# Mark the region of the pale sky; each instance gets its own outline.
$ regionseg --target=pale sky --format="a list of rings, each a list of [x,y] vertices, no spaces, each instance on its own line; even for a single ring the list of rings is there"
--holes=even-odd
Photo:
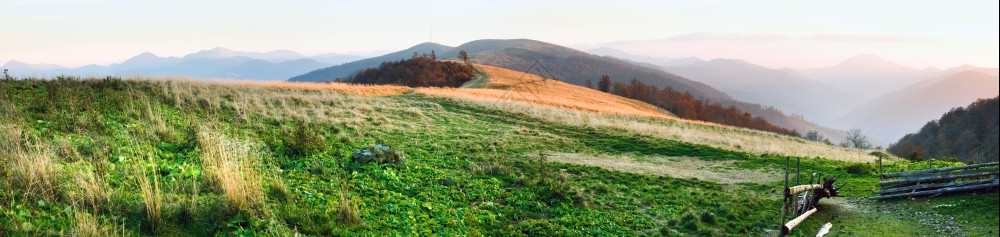
[[[828,66],[857,54],[875,54],[904,65],[921,68],[929,66],[944,68],[966,64],[998,68],[1000,33],[997,1],[691,1],[511,1],[321,1],[305,0],[283,1],[223,1],[57,0],[0,0],[0,64],[13,60],[31,63],[51,63],[74,67],[89,64],[109,65],[146,51],[162,56],[178,56],[216,47],[255,52],[285,49],[308,55],[325,53],[362,54],[399,50],[427,41],[453,46],[476,39],[529,38],[582,49],[604,46],[617,47],[631,53],[666,57],[737,58],[770,67],[813,67]]]

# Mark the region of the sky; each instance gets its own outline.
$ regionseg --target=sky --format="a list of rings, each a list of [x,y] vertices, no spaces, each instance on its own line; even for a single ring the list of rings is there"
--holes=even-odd
[[[15,60],[30,63],[48,63],[71,67],[93,64],[105,65],[119,62],[143,52],[150,52],[160,56],[179,56],[216,47],[252,52],[291,50],[307,55],[330,53],[368,55],[400,50],[427,41],[453,46],[477,39],[529,38],[585,50],[600,47],[612,47],[634,54],[659,57],[737,58],[772,68],[796,67],[800,68],[829,66],[857,54],[874,54],[906,66],[947,68],[964,64],[998,68],[1000,33],[997,1],[862,1],[848,0],[826,1],[632,1],[625,0],[535,1],[508,0],[500,1],[331,1],[297,0],[289,1],[221,0],[217,1],[65,0],[0,0],[0,63]]]

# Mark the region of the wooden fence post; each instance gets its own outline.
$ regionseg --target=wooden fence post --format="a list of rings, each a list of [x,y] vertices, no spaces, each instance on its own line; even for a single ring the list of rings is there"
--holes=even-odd
[[[779,228],[779,233],[781,233],[781,236],[784,236],[784,226],[788,212],[788,208],[790,195],[789,191],[788,182],[788,177],[790,161],[790,157],[786,155],[785,177],[783,191],[783,207],[781,217],[781,222],[779,222],[783,225]]]

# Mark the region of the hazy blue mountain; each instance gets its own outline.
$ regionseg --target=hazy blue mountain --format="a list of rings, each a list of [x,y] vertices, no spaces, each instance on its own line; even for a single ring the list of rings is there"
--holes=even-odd
[[[323,54],[314,56],[308,58],[318,62],[335,65],[339,65],[344,63],[351,62],[359,60],[366,58],[361,56],[355,55],[347,55],[332,53]]]
[[[2,65],[2,69],[7,69],[10,76],[19,77],[47,77],[53,72],[65,70],[66,69],[57,65],[49,64],[30,64],[14,60],[12,60]]]
[[[217,59],[224,58],[243,57],[255,59],[259,59],[274,62],[280,62],[305,58],[303,55],[287,50],[278,50],[266,52],[251,52],[235,51],[220,47],[216,47],[216,48],[205,50],[183,56],[182,59],[212,58]]]
[[[333,64],[321,62],[308,58],[288,61],[278,63],[274,63],[259,59],[249,60],[221,71],[214,77],[261,80],[282,80],[308,71],[331,66]]]
[[[317,69],[297,76],[291,77],[288,81],[308,81],[312,82],[329,81],[333,81],[337,78],[346,78],[351,74],[361,69],[378,67],[382,62],[391,61],[396,61],[411,58],[413,53],[424,54],[429,54],[433,51],[439,53],[451,49],[451,47],[439,44],[427,42],[399,51],[376,57],[364,59],[335,66]]]
[[[91,65],[75,68],[65,68],[49,64],[28,64],[16,61],[9,62],[2,67],[9,69],[12,76],[25,77],[52,77],[60,75],[93,76],[120,75],[179,76],[185,76],[199,78],[217,78],[263,80],[280,80],[317,69],[332,66],[344,61],[360,58],[361,56],[332,54],[326,54],[314,56],[325,61],[305,57],[292,51],[280,50],[260,53],[236,51],[219,47],[208,50],[204,50],[181,57],[161,57],[149,52],[145,52],[120,62],[106,66]]]
[[[861,102],[850,96],[844,96],[845,92],[835,87],[819,82],[810,80],[799,75],[781,70],[772,69],[735,59],[713,59],[715,60],[689,63],[685,66],[664,66],[664,70],[684,77],[693,80],[705,83],[728,94],[738,100],[746,102],[772,106],[784,112],[801,115],[808,120],[828,125]]]
[[[907,133],[919,130],[925,123],[936,118],[953,108],[967,105],[979,98],[991,98],[1000,94],[1000,79],[995,73],[998,69],[975,69],[956,72],[960,69],[948,70],[949,74],[924,80],[894,92],[886,94],[854,109],[841,118],[839,127],[860,128],[867,134],[886,141],[896,141]],[[992,71],[994,74],[983,73]]]

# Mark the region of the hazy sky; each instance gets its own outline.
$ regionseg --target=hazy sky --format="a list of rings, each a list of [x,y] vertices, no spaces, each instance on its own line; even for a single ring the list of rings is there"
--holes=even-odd
[[[13,60],[31,63],[52,63],[68,66],[114,63],[146,51],[162,56],[178,56],[219,46],[242,51],[265,51],[285,49],[309,55],[332,52],[358,54],[402,49],[428,41],[454,46],[471,40],[489,38],[529,38],[584,49],[603,46],[617,47],[632,53],[666,57],[739,58],[770,67],[813,67],[826,66],[860,53],[872,54],[913,67],[949,67],[964,64],[998,67],[998,1],[690,1],[468,1],[257,1],[252,0],[226,1],[54,0],[0,0],[0,64]]]

